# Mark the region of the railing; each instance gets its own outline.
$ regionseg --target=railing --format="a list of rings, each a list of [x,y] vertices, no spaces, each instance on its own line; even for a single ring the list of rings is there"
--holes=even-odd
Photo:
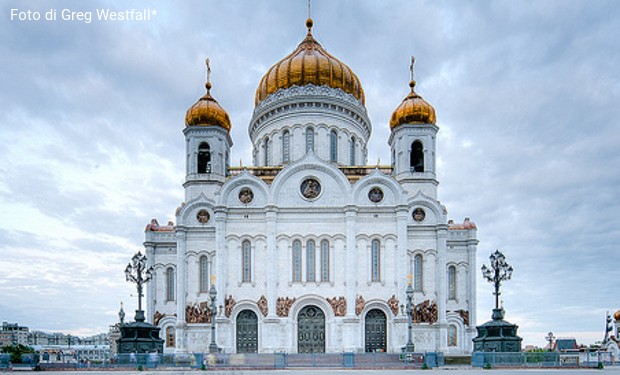
[[[600,365],[609,365],[613,364],[611,353],[604,352],[582,353],[569,353],[547,352],[517,352],[513,353],[503,352],[476,352],[472,354],[472,367],[560,367],[564,368],[577,367],[596,367]]]
[[[283,166],[267,166],[263,167],[228,167],[228,177],[233,177],[239,175],[245,171],[247,171],[269,183],[271,183],[275,177],[283,168]],[[374,166],[336,166],[352,182],[354,182],[378,169],[381,172],[388,175],[392,175],[392,167],[383,165],[383,166],[378,165]]]

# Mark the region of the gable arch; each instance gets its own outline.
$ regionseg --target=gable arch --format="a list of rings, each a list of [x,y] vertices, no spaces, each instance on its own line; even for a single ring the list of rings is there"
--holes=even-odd
[[[254,195],[252,200],[247,206],[265,206],[270,200],[270,190],[268,185],[264,181],[250,173],[247,170],[239,175],[234,177],[226,182],[222,187],[217,196],[217,204],[227,206],[239,206],[243,207],[247,205],[240,202],[238,198],[239,191],[242,187],[247,186],[251,188]]]

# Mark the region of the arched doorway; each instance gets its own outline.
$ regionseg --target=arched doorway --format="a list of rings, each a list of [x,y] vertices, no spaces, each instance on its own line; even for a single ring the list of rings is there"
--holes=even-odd
[[[380,351],[384,352],[387,351],[387,319],[385,313],[378,309],[372,309],[366,314],[365,323],[365,352],[375,352]]]
[[[237,315],[236,324],[236,347],[237,353],[258,353],[258,319],[256,313],[250,310],[243,310]]]
[[[315,306],[305,306],[300,312],[298,316],[298,353],[325,353],[325,316],[322,310]]]

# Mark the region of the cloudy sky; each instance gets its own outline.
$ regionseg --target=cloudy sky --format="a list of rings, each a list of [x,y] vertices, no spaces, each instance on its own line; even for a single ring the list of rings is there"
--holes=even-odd
[[[233,123],[233,164],[250,163],[251,151],[247,131],[257,84],[269,67],[294,49],[306,34],[307,3],[303,0],[235,1],[4,1],[0,1],[0,306],[0,321],[18,322],[31,328],[82,335],[100,333],[116,322],[119,303],[124,300],[128,312],[135,309],[135,289],[124,280],[123,270],[130,257],[142,247],[144,226],[154,217],[161,223],[174,219],[174,210],[183,199],[184,155],[183,121],[185,112],[204,92],[204,58],[211,57],[213,94],[229,113]],[[374,127],[369,147],[368,164],[389,164],[388,117],[408,92],[410,54],[416,55],[417,92],[436,108],[440,130],[438,143],[440,199],[456,222],[469,216],[479,227],[478,269],[495,249],[503,251],[516,272],[502,291],[508,320],[518,324],[525,344],[544,345],[547,331],[588,344],[603,338],[605,312],[620,309],[617,286],[620,261],[620,128],[620,4],[614,0],[431,1],[313,0],[314,34],[321,45],[356,71],[366,92],[367,108]],[[149,21],[98,21],[96,9],[127,10],[133,7],[157,10]],[[478,278],[478,324],[489,319],[493,302],[491,285]],[[62,20],[62,10],[92,13],[92,19]],[[11,10],[40,12],[41,20],[21,20]],[[48,10],[56,10],[56,21],[44,20]]]

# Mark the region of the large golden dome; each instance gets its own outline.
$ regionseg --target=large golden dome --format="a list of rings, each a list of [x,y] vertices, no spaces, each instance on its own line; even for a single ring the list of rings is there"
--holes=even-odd
[[[308,30],[307,36],[298,46],[296,50],[271,67],[263,77],[256,91],[255,100],[255,106],[269,95],[274,93],[280,89],[284,89],[296,85],[301,86],[310,84],[327,86],[340,89],[352,95],[365,105],[365,97],[360,81],[353,71],[345,64],[328,53],[313,37],[311,31],[313,22],[310,18],[305,22]]]
[[[211,84],[208,80],[205,86],[207,90],[206,94],[187,110],[185,120],[186,127],[195,126],[219,126],[230,132],[231,128],[231,122],[228,114],[210,94]]]
[[[407,96],[395,110],[390,119],[390,128],[393,129],[398,126],[404,124],[436,124],[436,118],[435,109],[414,91],[415,82],[413,79],[410,83],[411,91]]]

